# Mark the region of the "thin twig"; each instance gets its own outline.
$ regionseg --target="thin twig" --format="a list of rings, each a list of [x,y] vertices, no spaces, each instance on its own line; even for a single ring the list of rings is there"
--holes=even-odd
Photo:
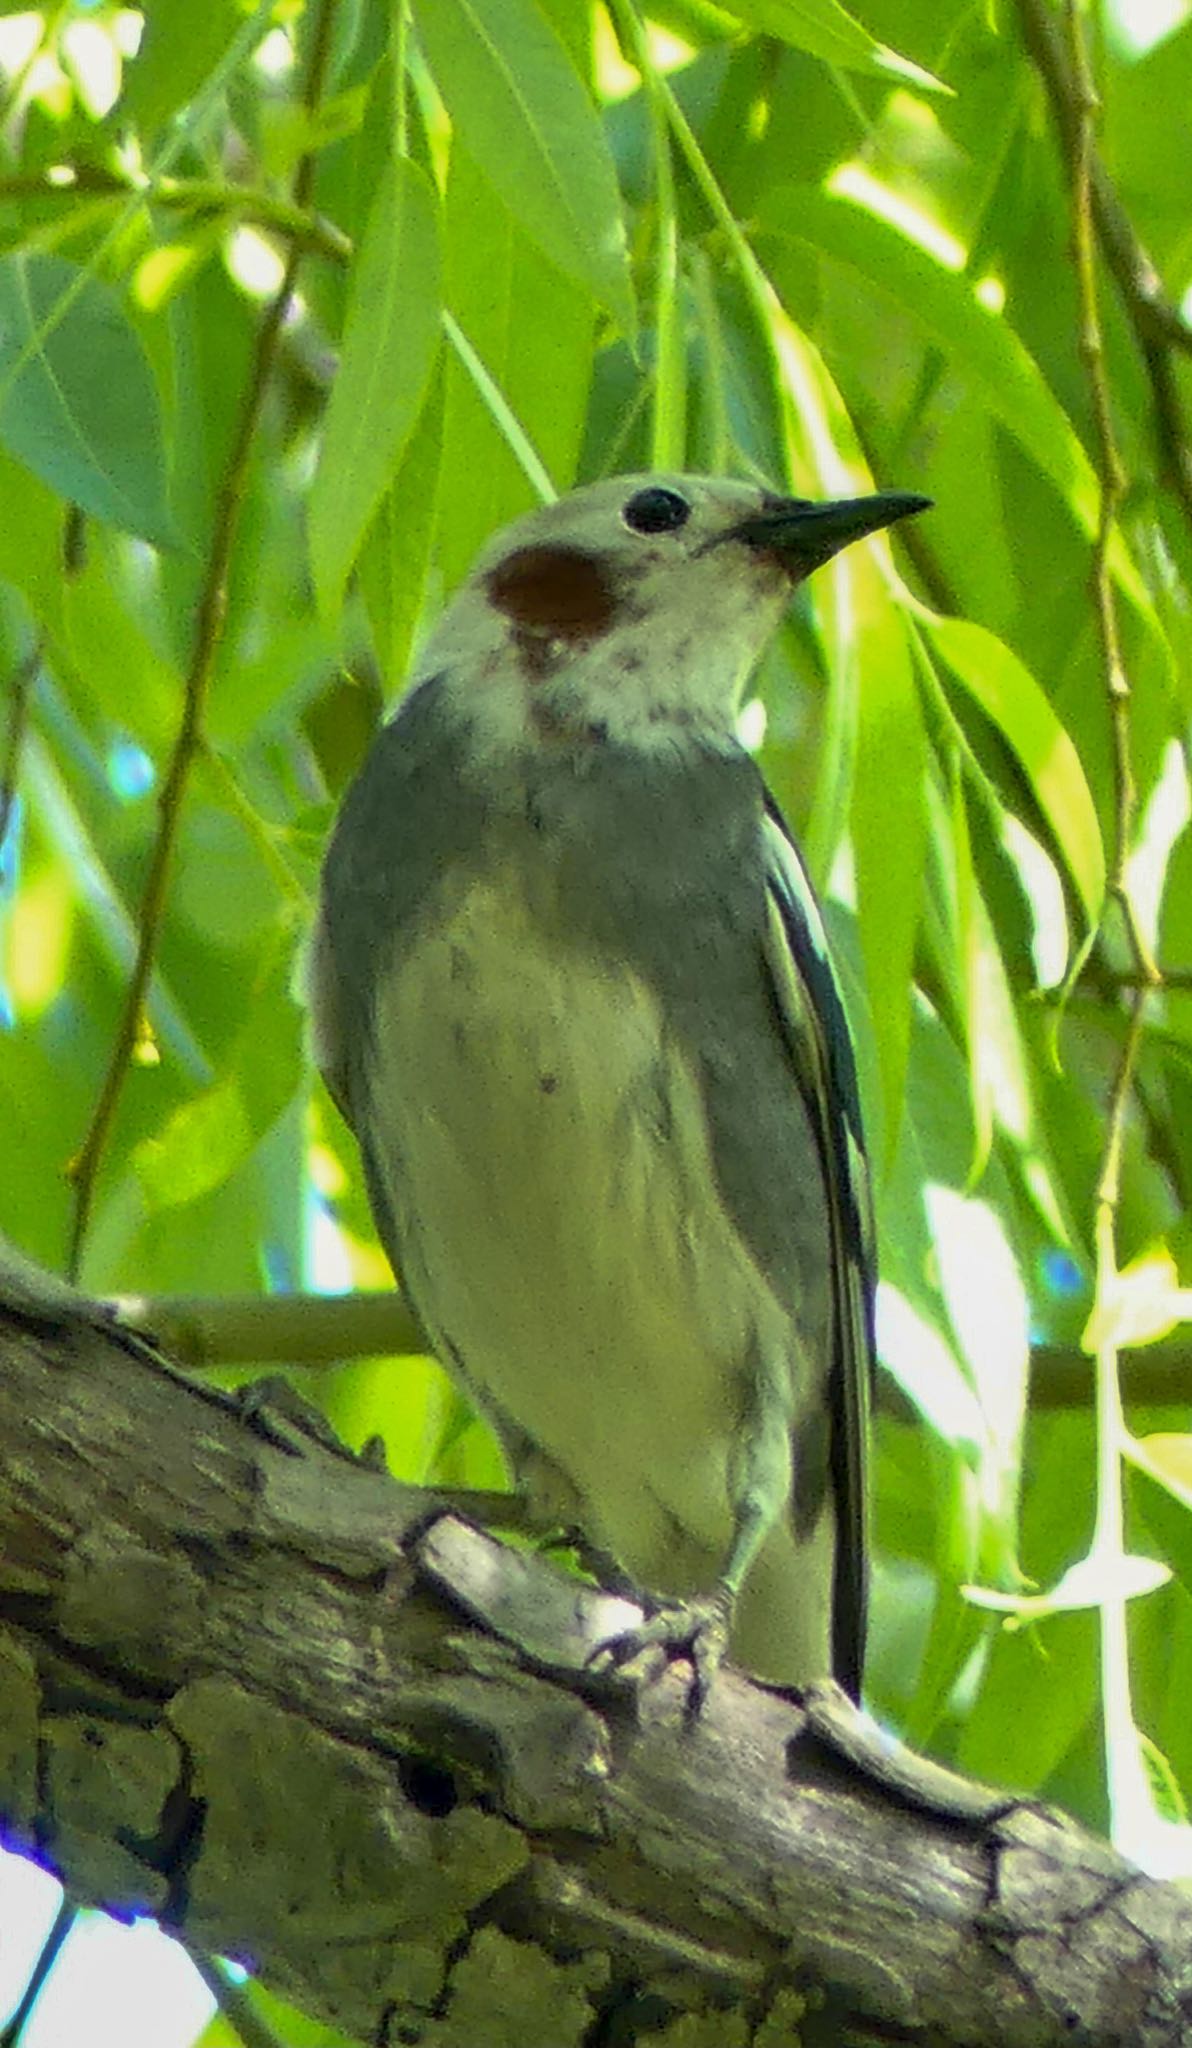
[[[193,652],[185,686],[182,719],[161,790],[158,827],[140,909],[137,953],[108,1065],[82,1146],[68,1170],[75,1189],[68,1267],[71,1276],[77,1275],[98,1177],[128,1069],[141,1033],[142,1018],[165,913],[184,800],[191,772],[204,740],[203,724],[210,684],[226,618],[228,575],[247,483],[251,453],[302,253],[296,247],[290,252],[281,284],[262,319],[237,427],[217,502],[205,576],[199,602]],[[315,24],[304,99],[311,114],[320,100],[329,56],[335,0],[323,0]],[[315,152],[304,155],[294,176],[293,203],[301,212],[307,208],[314,180]]]
[[[1134,965],[1148,987],[1158,987],[1160,978],[1134,906],[1126,875],[1138,805],[1130,745],[1130,688],[1123,661],[1109,558],[1116,517],[1127,486],[1115,436],[1097,294],[1093,196],[1095,123],[1100,105],[1089,65],[1076,0],[1066,0],[1071,69],[1077,114],[1071,159],[1073,251],[1078,293],[1079,351],[1087,378],[1094,426],[1100,493],[1098,528],[1093,551],[1092,591],[1111,726],[1115,803],[1114,830],[1108,888],[1122,911]]]
[[[41,665],[42,648],[39,640],[18,665],[12,676],[3,749],[0,759],[0,851],[4,847],[17,792],[24,739],[28,726],[33,686]]]
[[[1085,153],[1090,216],[1134,333],[1150,383],[1162,479],[1178,498],[1186,519],[1192,524],[1192,455],[1171,359],[1172,351],[1192,355],[1192,327],[1166,296],[1158,272],[1136,232],[1089,135],[1082,98],[1082,83],[1071,47],[1054,17],[1050,0],[1016,0],[1023,39],[1047,91],[1062,148],[1073,175],[1078,153]]]
[[[1167,990],[1192,991],[1192,968],[1166,966],[1160,962],[1154,962],[1154,973],[1142,971],[1137,966],[1115,970],[1100,960],[1090,963],[1077,984],[1078,988],[1085,977],[1089,979],[1095,992],[1126,989],[1153,988],[1160,982]],[[1059,990],[1046,990],[1041,992],[1043,1001],[1058,997]]]
[[[0,2048],[19,2048],[19,2044],[51,1972],[58,1961],[78,1916],[78,1906],[68,1895],[64,1895],[59,1904],[54,1921],[37,1957],[16,2007],[0,2032]]]
[[[44,172],[26,172],[0,178],[0,202],[36,199],[69,205],[81,195],[123,202],[142,200],[145,206],[202,218],[232,219],[248,223],[288,241],[291,245],[343,264],[351,258],[351,241],[332,220],[260,190],[219,180],[160,177],[153,180],[135,179],[103,166],[67,163],[56,165],[52,176]]]
[[[1094,132],[1100,105],[1086,50],[1078,0],[1064,0],[1073,122],[1066,139],[1072,187],[1073,255],[1078,296],[1079,350],[1089,387],[1100,489],[1099,520],[1093,554],[1092,591],[1111,728],[1115,803],[1108,890],[1121,912],[1139,985],[1131,995],[1128,1025],[1107,1109],[1105,1140],[1095,1196],[1096,1328],[1095,1383],[1098,1500],[1090,1555],[1099,1565],[1105,1589],[1099,1607],[1102,1712],[1109,1800],[1116,1839],[1123,1839],[1145,1810],[1146,1788],[1132,1703],[1123,1568],[1125,1553],[1122,1456],[1127,1434],[1123,1413],[1113,1300],[1118,1277],[1117,1227],[1125,1130],[1148,999],[1161,980],[1131,895],[1127,867],[1136,823],[1137,795],[1131,757],[1130,688],[1122,657],[1109,555],[1117,511],[1127,484],[1116,442],[1099,310],[1096,265]]]

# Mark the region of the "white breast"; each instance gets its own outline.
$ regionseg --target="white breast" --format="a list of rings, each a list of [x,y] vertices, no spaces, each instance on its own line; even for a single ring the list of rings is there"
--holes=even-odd
[[[379,1163],[394,1212],[403,1277],[446,1358],[456,1357],[499,1430],[511,1422],[540,1452],[519,1470],[542,1522],[577,1521],[643,1585],[679,1594],[710,1590],[725,1559],[733,1528],[734,1448],[758,1407],[756,1377],[764,1373],[773,1429],[776,1494],[789,1488],[789,1431],[794,1330],[718,1199],[701,1095],[684,1051],[666,1030],[653,994],[625,967],[549,947],[520,893],[499,876],[473,883],[452,910],[443,906],[384,989],[377,1013],[371,1093]],[[755,1668],[789,1678],[824,1662],[829,1572],[796,1564],[786,1517],[758,1560],[745,1603],[756,1608],[764,1644],[737,1648]]]
[[[681,1049],[667,1036],[652,995],[624,968],[548,950],[521,897],[488,879],[477,884],[413,951],[386,990],[377,1026],[374,1102],[389,1141],[386,1162],[404,1266],[419,1306],[460,1355],[473,1382],[558,1462],[582,1496],[598,1498],[611,1522],[645,1515],[644,1495],[716,1549],[731,1529],[724,1453],[756,1337],[784,1338],[787,1320],[731,1224],[708,1196],[715,1184],[700,1097]],[[664,1426],[674,1447],[660,1471],[650,1448]],[[624,1528],[606,1537],[632,1571]]]

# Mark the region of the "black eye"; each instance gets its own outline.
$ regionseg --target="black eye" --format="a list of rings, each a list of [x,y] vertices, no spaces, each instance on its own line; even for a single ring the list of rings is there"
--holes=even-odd
[[[677,493],[664,487],[655,486],[638,491],[624,506],[622,515],[625,522],[634,532],[650,534],[675,530],[683,526],[689,517],[691,508],[687,501]]]

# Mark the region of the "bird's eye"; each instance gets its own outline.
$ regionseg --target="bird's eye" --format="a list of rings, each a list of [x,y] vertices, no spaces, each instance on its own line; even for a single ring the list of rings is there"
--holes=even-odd
[[[659,486],[652,486],[637,492],[624,506],[622,515],[625,522],[634,532],[649,534],[676,530],[685,524],[690,515],[691,508],[688,502],[675,491]]]

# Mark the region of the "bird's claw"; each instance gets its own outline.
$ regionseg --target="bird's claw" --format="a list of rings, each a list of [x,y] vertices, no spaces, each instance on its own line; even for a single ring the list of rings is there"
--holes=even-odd
[[[687,1658],[692,1666],[692,1678],[686,1703],[689,1718],[696,1719],[704,1706],[728,1644],[733,1604],[725,1592],[718,1589],[714,1594],[655,1603],[639,1625],[599,1642],[587,1660],[590,1668],[603,1672],[613,1668],[623,1672],[641,1662],[642,1677],[649,1682],[674,1659]]]

